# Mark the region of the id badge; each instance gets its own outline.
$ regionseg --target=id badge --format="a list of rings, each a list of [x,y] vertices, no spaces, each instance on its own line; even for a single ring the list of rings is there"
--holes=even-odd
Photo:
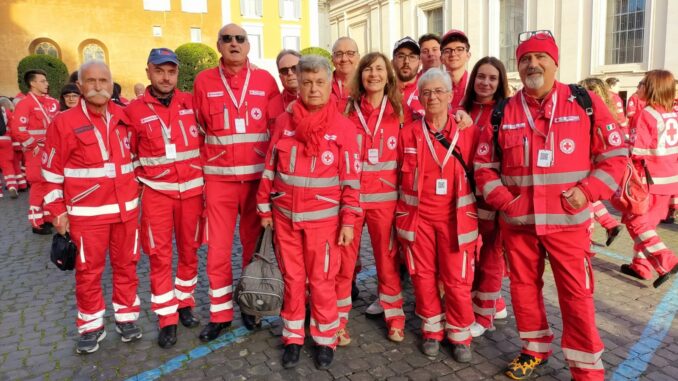
[[[176,159],[177,155],[176,150],[176,145],[174,144],[165,144],[166,158],[169,159]]]
[[[550,167],[553,160],[553,151],[544,149],[540,149],[538,152],[538,156],[537,165],[539,167],[545,168],[546,167]]]
[[[111,178],[115,178],[116,176],[116,174],[115,163],[105,163],[104,166],[104,170],[106,177]]]
[[[438,195],[446,195],[447,193],[447,179],[437,179],[436,181],[436,185],[435,194]]]
[[[236,118],[235,121],[235,129],[236,133],[246,133],[246,124],[244,119],[242,118]]]
[[[377,149],[371,148],[373,149],[368,149],[368,160],[370,164],[374,164],[378,163],[379,159],[379,150]]]

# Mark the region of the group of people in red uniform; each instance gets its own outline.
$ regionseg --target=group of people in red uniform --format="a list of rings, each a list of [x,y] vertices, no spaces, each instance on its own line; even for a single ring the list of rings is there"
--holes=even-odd
[[[242,248],[242,267],[249,265],[262,226],[273,227],[277,259],[285,284],[282,318],[283,368],[297,366],[305,337],[308,307],[316,368],[329,369],[337,346],[350,346],[349,316],[363,229],[366,224],[377,270],[378,298],[367,310],[384,315],[387,339],[401,343],[406,335],[400,267],[407,268],[414,290],[416,315],[421,319],[421,352],[430,357],[438,356],[441,342],[448,341],[457,362],[472,362],[471,342],[508,314],[500,291],[505,274],[509,276],[513,308],[523,348],[504,371],[509,378],[526,379],[547,362],[554,336],[547,319],[542,293],[546,252],[555,278],[563,321],[562,351],[575,380],[604,380],[603,345],[596,328],[590,243],[593,205],[616,194],[628,160],[646,171],[652,197],[650,214],[623,217],[639,253],[630,269],[643,277],[642,265],[657,272],[656,287],[678,271],[678,259],[653,230],[678,190],[675,162],[678,138],[673,75],[666,70],[649,71],[644,80],[646,105],[630,121],[628,133],[602,98],[590,91],[592,118],[578,103],[571,87],[555,80],[559,59],[557,43],[549,31],[523,32],[515,54],[523,88],[511,97],[504,65],[496,58],[484,57],[467,73],[471,45],[463,31],[451,30],[443,36],[424,35],[418,42],[408,36],[396,42],[391,58],[378,51],[361,56],[354,40],[343,36],[333,46],[332,63],[321,57],[284,50],[276,59],[283,92],[270,74],[248,61],[249,43],[244,28],[232,23],[221,28],[216,46],[221,55],[219,65],[197,75],[192,95],[176,90],[179,62],[173,51],[161,47],[150,52],[145,70],[151,85],[125,108],[112,101],[113,79],[107,64],[93,60],[79,67],[77,85],[81,98],[75,106],[62,113],[46,94],[46,77],[38,71],[25,78],[31,89],[11,120],[12,136],[23,145],[31,187],[29,219],[38,230],[49,220],[60,234],[69,234],[76,247],[77,353],[93,353],[106,336],[101,279],[108,251],[112,268],[114,327],[124,343],[140,339],[136,266],[142,251],[150,258],[151,308],[158,317],[158,345],[166,349],[176,343],[178,322],[189,329],[201,324],[194,311],[199,245],[207,243],[209,320],[198,336],[204,342],[216,339],[234,320],[232,249],[237,220]],[[241,313],[242,323],[250,330],[260,326],[258,317]],[[172,279],[173,237],[178,251],[176,276]],[[493,114],[502,105],[499,121]]]

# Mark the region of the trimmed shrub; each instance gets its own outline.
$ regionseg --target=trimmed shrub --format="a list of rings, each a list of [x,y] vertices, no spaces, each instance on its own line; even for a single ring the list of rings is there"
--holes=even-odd
[[[17,72],[18,76],[17,81],[20,91],[26,93],[29,89],[24,82],[23,78],[25,73],[30,70],[41,69],[47,73],[47,79],[49,83],[49,95],[58,99],[62,88],[68,81],[69,73],[65,64],[59,59],[49,55],[40,55],[37,54],[24,57],[19,63],[17,67]]]
[[[175,52],[180,62],[179,69],[178,88],[183,91],[189,92],[193,92],[193,83],[197,74],[203,70],[217,66],[219,61],[216,51],[207,45],[200,43],[187,43],[178,47]]]
[[[327,58],[332,68],[333,68],[332,57],[331,53],[325,49],[318,47],[309,47],[299,51],[303,55],[316,55],[321,56]]]

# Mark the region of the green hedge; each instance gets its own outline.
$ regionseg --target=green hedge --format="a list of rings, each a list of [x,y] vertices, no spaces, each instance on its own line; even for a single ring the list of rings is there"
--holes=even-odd
[[[210,46],[200,43],[187,43],[178,47],[175,52],[180,62],[179,69],[178,88],[183,91],[189,92],[193,92],[193,83],[197,74],[202,70],[214,67],[218,65],[218,57],[216,52]]]
[[[18,75],[17,82],[21,92],[26,93],[29,89],[25,84],[23,78],[25,73],[30,70],[37,69],[44,70],[47,74],[47,79],[49,83],[49,94],[53,97],[58,99],[62,87],[68,82],[69,73],[65,64],[57,58],[47,55],[38,55],[37,54],[27,56],[20,61],[17,67],[17,73]]]
[[[303,55],[318,55],[327,58],[332,68],[333,68],[332,57],[331,53],[328,51],[322,48],[318,47],[309,47],[299,51]]]

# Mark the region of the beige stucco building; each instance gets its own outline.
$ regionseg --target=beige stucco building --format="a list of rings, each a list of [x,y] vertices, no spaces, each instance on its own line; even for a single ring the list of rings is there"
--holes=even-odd
[[[615,76],[621,80],[622,96],[630,96],[643,73],[648,70],[662,68],[678,72],[678,41],[678,1],[672,0],[380,0],[328,0],[328,22],[330,29],[328,47],[337,37],[348,35],[356,40],[361,52],[380,51],[390,54],[395,41],[406,35],[416,38],[426,32],[441,33],[452,28],[464,30],[470,39],[472,57],[468,69],[480,58],[487,55],[497,56],[506,64],[513,82],[518,82],[514,54],[519,32],[527,30],[550,29],[553,33],[560,48],[560,60],[559,81],[575,82],[592,75],[604,78]]]

